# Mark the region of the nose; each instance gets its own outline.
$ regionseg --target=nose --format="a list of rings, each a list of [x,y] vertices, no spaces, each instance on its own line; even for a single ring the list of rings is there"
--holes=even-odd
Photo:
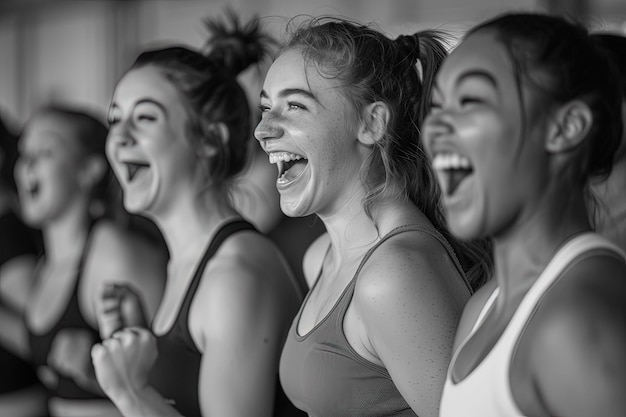
[[[427,116],[423,123],[422,130],[422,140],[427,150],[431,147],[438,138],[448,135],[454,130],[449,116],[443,111],[437,111]]]
[[[132,129],[128,121],[121,120],[113,126],[109,131],[107,142],[107,146],[131,146],[136,142],[132,133]]]
[[[275,117],[269,112],[265,113],[256,127],[254,131],[254,135],[256,139],[260,142],[271,139],[275,139],[281,137],[283,133],[283,130],[277,122]]]

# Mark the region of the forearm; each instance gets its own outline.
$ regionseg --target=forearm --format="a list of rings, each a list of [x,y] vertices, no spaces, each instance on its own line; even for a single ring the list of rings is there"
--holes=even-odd
[[[181,417],[181,414],[171,407],[159,393],[151,387],[148,386],[139,391],[125,391],[121,392],[117,395],[109,397],[124,417],[144,417],[148,416],[153,417]]]

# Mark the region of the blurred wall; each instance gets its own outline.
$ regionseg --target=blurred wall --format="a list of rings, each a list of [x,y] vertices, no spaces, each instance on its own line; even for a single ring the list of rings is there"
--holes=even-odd
[[[472,24],[505,11],[547,9],[562,11],[573,5],[591,15],[594,26],[605,29],[626,31],[626,0],[383,0],[173,0],[4,0],[0,5],[0,114],[18,129],[35,107],[52,102],[58,102],[85,107],[104,117],[115,83],[140,50],[175,43],[198,47],[202,45],[205,35],[202,24],[203,17],[222,12],[228,4],[246,19],[256,14],[263,18],[263,23],[269,31],[280,36],[288,18],[298,15],[316,15],[329,14],[346,16],[364,22],[377,22],[383,30],[393,35],[429,27],[438,27],[458,36]],[[243,80],[256,103],[260,82],[252,75],[244,75]]]

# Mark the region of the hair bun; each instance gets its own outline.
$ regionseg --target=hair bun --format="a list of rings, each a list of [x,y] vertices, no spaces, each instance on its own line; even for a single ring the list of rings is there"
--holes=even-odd
[[[410,58],[411,61],[417,61],[420,55],[420,51],[419,38],[417,34],[411,35],[402,35],[395,39],[396,44],[398,45],[398,49],[402,57]]]
[[[247,24],[242,25],[238,16],[230,7],[225,10],[225,20],[210,17],[203,20],[210,37],[204,44],[203,52],[206,57],[230,72],[235,76],[251,65],[260,62],[269,52],[272,46],[278,43],[271,37],[260,30],[258,17],[253,17]]]

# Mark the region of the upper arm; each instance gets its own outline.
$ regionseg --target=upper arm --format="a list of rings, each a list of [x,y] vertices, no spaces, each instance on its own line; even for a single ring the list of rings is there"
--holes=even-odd
[[[265,249],[257,253],[249,253],[244,256],[225,257],[206,269],[202,283],[194,300],[190,327],[200,329],[201,337],[198,343],[203,353],[200,372],[199,395],[203,415],[229,417],[260,416],[271,416],[278,369],[278,363],[286,326],[290,323],[292,312],[283,308],[292,303],[294,309],[298,300],[285,299],[290,294],[295,294],[293,290],[285,291],[285,284],[290,286],[289,281],[278,276],[285,273],[277,262],[271,262],[271,258],[262,253]]]
[[[303,272],[308,288],[311,289],[319,276],[324,258],[330,244],[330,239],[327,233],[324,233],[314,240],[306,251],[303,257]]]
[[[600,266],[587,272],[578,270],[579,276],[561,282],[550,291],[540,305],[520,343],[529,340],[532,346],[529,360],[534,383],[551,415],[581,416],[592,415],[626,415],[626,407],[623,394],[626,385],[626,328],[624,319],[626,315],[626,274],[622,262],[621,268],[616,264],[607,268]]]
[[[125,230],[120,229],[109,223],[99,222],[94,228],[89,255],[84,267],[83,273],[86,283],[83,288],[83,298],[86,302],[88,314],[94,321],[100,306],[103,287],[105,283],[123,283],[129,285],[140,296],[147,314],[148,321],[152,318],[159,304],[165,284],[167,268],[167,255],[147,240]]]
[[[29,294],[34,281],[37,258],[34,254],[24,254],[12,258],[0,265],[0,299],[22,315],[25,310]]]
[[[378,250],[362,272],[353,301],[363,318],[371,346],[390,374],[395,385],[414,411],[421,416],[437,416],[440,398],[452,349],[453,339],[462,308],[469,294],[455,267],[445,251],[427,244],[389,245],[385,251]]]

